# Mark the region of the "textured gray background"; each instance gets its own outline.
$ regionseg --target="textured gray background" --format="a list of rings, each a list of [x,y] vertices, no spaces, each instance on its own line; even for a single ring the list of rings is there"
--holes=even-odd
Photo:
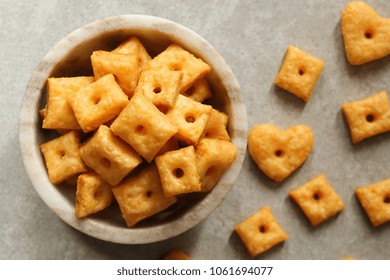
[[[22,1],[0,0],[0,76],[1,82],[0,115],[1,119],[0,174],[0,259],[156,259],[172,248],[182,248],[195,259],[245,259],[249,257],[233,229],[235,225],[262,206],[269,205],[282,226],[291,235],[289,240],[258,257],[260,259],[338,259],[347,256],[363,259],[390,259],[390,229],[389,224],[376,229],[372,228],[353,194],[353,188],[390,177],[390,133],[384,134],[352,146],[340,109],[341,103],[362,98],[383,89],[389,90],[390,58],[358,67],[351,67],[345,59],[340,29],[340,15],[347,1],[238,1],[203,0],[199,1],[99,1]],[[258,123],[270,122],[285,128],[292,125],[304,123],[312,128],[316,137],[312,154],[302,168],[283,183],[278,184],[269,180],[258,170],[248,154],[245,161],[238,181],[229,196],[211,216],[195,228],[173,239],[152,244],[132,246],[113,244],[97,240],[74,230],[54,215],[36,193],[23,168],[18,139],[18,117],[23,94],[30,77],[41,58],[62,38],[78,27],[101,18],[121,14],[143,14],[159,16],[175,21],[197,32],[212,44],[229,63],[241,86],[248,112],[248,126]],[[280,66],[286,48],[290,43],[326,61],[325,68],[315,88],[312,98],[306,105],[295,97],[273,86],[272,82]],[[308,181],[320,172],[324,173],[346,204],[345,210],[337,217],[315,228],[311,227],[296,205],[287,198],[287,191]],[[383,15],[390,17],[390,1],[366,1]]]

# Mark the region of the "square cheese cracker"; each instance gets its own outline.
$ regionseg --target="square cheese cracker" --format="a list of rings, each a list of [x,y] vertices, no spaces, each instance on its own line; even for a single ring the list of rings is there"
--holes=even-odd
[[[310,98],[315,85],[323,69],[324,65],[323,61],[305,52],[294,46],[288,46],[283,63],[281,68],[274,81],[275,85],[276,85],[293,94],[307,102]]]
[[[176,44],[171,44],[171,45],[148,63],[147,69],[153,69],[166,68],[173,71],[183,71],[183,80],[181,85],[180,92],[184,92],[186,91],[199,80],[206,76],[211,70],[211,67],[201,59],[196,57],[192,54],[180,46]]]
[[[390,221],[390,178],[382,181],[369,185],[355,189],[355,193],[359,201],[371,222],[371,224],[375,227],[379,226]]]
[[[80,144],[78,132],[72,131],[64,135],[54,139],[41,145],[41,150],[44,156],[49,178],[52,184],[58,184],[67,179],[73,176],[87,171],[87,167],[81,157],[79,151]]]
[[[75,213],[78,218],[82,218],[87,216],[98,212],[106,208],[111,205],[114,199],[113,194],[111,190],[111,186],[104,181],[97,173],[91,172],[89,173],[85,173],[80,175],[77,180],[76,202],[75,205]]]
[[[123,217],[128,227],[132,227],[142,220],[164,210],[177,201],[176,196],[166,197],[164,195],[158,171],[155,165],[153,164],[138,174],[130,177],[117,186],[112,188],[112,190],[120,208]]]
[[[321,174],[317,176],[305,184],[300,187],[289,192],[289,196],[297,203],[310,221],[313,226],[319,224],[340,212],[344,208],[344,204],[340,198],[331,186],[325,176]]]
[[[46,129],[77,130],[81,130],[70,104],[70,100],[76,95],[77,91],[95,81],[94,77],[71,77],[69,78],[49,78],[47,82],[47,91],[48,97],[46,108],[44,114],[42,127]]]
[[[136,94],[130,101],[110,127],[111,130],[118,136],[128,143],[144,158],[150,163],[156,155],[166,143],[177,131],[177,127],[171,123],[167,117],[156,108],[148,98],[141,94]]]
[[[375,135],[390,131],[390,105],[386,91],[382,91],[369,97],[357,101],[346,103],[342,105],[342,110],[349,127],[352,143],[357,143],[365,139]]]
[[[135,152],[133,148],[121,139],[113,134],[107,126],[101,125],[92,137],[81,146],[80,151],[81,156],[87,165],[97,173],[107,182],[112,186],[116,185],[137,166],[142,162],[141,157]]]
[[[244,244],[249,254],[253,257],[262,253],[276,245],[288,239],[288,235],[282,228],[277,221],[271,210],[267,205],[240,223],[235,227],[235,232],[237,233]]]
[[[95,130],[101,125],[117,116],[128,103],[128,98],[117,83],[113,75],[112,74],[108,74],[95,81],[77,92],[70,103],[79,124],[84,132],[89,132]]]

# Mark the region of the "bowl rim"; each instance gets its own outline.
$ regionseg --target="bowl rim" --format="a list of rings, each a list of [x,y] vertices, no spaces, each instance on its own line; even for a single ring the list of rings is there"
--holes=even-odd
[[[153,16],[136,14],[128,14],[109,17],[95,21],[80,27],[61,39],[43,58],[36,68],[25,90],[20,111],[19,128],[19,139],[22,157],[24,166],[32,184],[45,204],[66,223],[76,229],[90,236],[110,242],[124,244],[145,244],[165,240],[183,233],[194,227],[202,221],[218,207],[229,193],[238,177],[246,155],[247,119],[246,109],[238,82],[230,67],[212,45],[199,35],[190,29],[178,23],[162,18]],[[178,218],[167,223],[151,227],[139,228],[119,228],[113,225],[99,222],[92,218],[82,219],[75,218],[74,209],[66,209],[62,207],[65,197],[55,188],[47,188],[52,185],[48,179],[46,167],[42,161],[42,156],[40,151],[38,137],[38,113],[41,94],[47,79],[56,65],[57,61],[66,55],[67,51],[85,41],[98,37],[102,31],[102,26],[106,32],[122,29],[147,28],[151,30],[164,33],[180,40],[196,49],[201,49],[203,57],[217,67],[216,71],[220,77],[227,91],[228,98],[232,101],[231,116],[230,120],[234,123],[234,135],[232,135],[232,141],[238,148],[237,156],[230,168],[220,180],[215,188],[189,211],[185,213]],[[47,176],[42,176],[43,169]]]

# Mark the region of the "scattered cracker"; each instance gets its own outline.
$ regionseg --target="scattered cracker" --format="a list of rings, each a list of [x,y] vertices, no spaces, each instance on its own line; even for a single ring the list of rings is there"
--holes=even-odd
[[[363,2],[351,2],[346,5],[341,17],[341,25],[347,59],[353,65],[358,65],[373,61],[384,57],[390,55],[390,19],[381,17],[371,6]]]
[[[289,196],[297,203],[310,221],[313,226],[319,224],[340,212],[344,208],[344,204],[337,194],[333,189],[324,175],[319,175],[305,184],[300,187],[289,192]]]
[[[278,244],[288,239],[288,235],[281,227],[278,223],[276,219],[268,206],[265,206],[257,212],[251,216],[246,219],[235,227],[235,231],[239,236],[244,244],[249,254],[253,257],[260,254]]]
[[[357,143],[365,139],[375,135],[390,131],[390,105],[386,91],[382,91],[371,96],[361,100],[343,104],[342,110],[348,124],[352,140],[352,143]]]
[[[309,127],[305,125],[300,125],[288,128],[287,130],[283,130],[271,124],[259,124],[254,126],[253,126],[248,135],[248,148],[251,156],[259,168],[261,170],[270,178],[275,181],[280,182],[287,178],[294,171],[303,164],[310,154],[314,141],[314,135]]]
[[[373,226],[376,227],[381,225],[390,221],[390,179],[386,179],[388,180],[381,181],[374,184],[363,187],[358,188],[354,191],[360,203],[365,211]]]
[[[324,66],[324,62],[316,57],[312,56],[293,46],[288,46],[282,66],[274,81],[276,85],[297,96],[306,102],[309,100],[315,85],[321,73]]]
[[[173,249],[165,255],[164,254],[163,260],[191,260],[190,256],[188,254],[181,250],[177,249]]]

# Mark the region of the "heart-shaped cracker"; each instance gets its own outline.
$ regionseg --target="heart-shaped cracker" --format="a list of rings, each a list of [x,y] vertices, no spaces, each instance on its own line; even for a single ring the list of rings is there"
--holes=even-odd
[[[390,54],[390,19],[381,17],[372,7],[365,3],[361,2],[351,2],[346,5],[341,17],[341,25],[347,59],[353,65],[358,65],[382,58]]]
[[[254,126],[253,126],[248,135],[248,146],[250,154],[261,170],[270,178],[278,182],[282,181],[305,162],[311,152],[314,141],[314,135],[309,127],[305,125],[300,125],[288,128],[287,130],[283,130],[274,125],[268,124],[259,124]]]

